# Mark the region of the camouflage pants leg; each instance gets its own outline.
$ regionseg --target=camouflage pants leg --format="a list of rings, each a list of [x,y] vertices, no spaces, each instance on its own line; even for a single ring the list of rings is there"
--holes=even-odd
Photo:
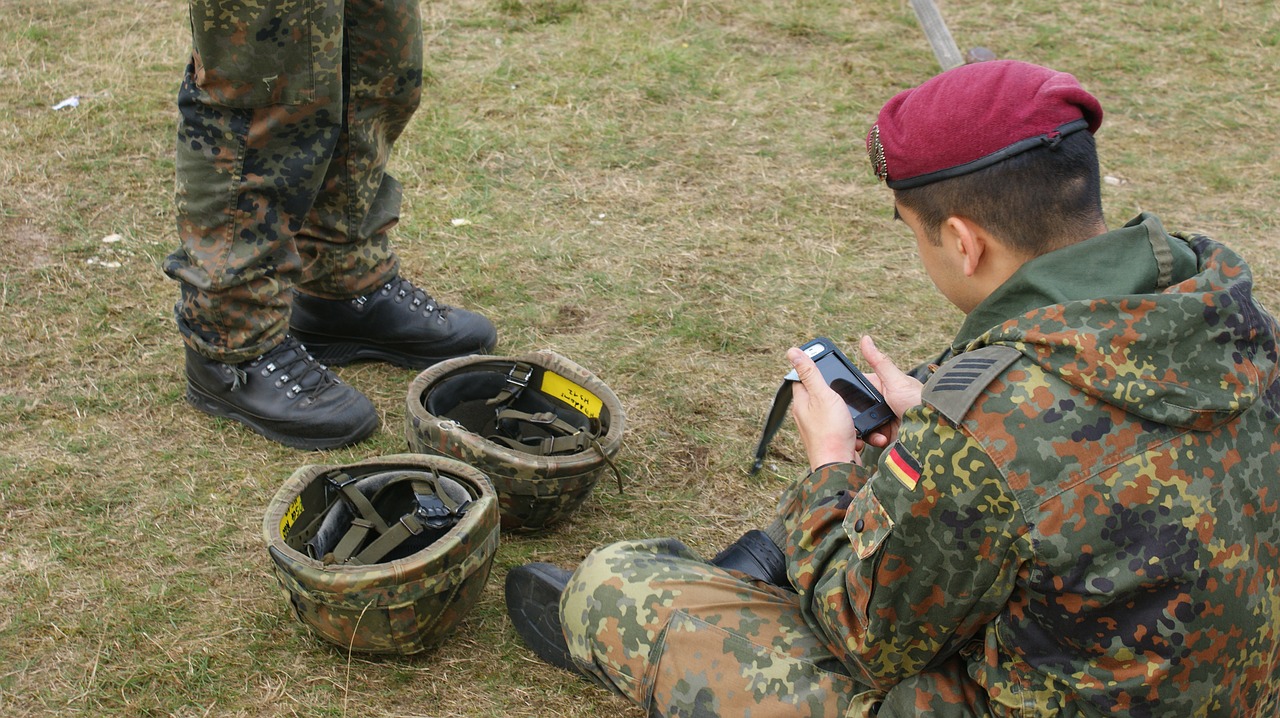
[[[167,259],[163,269],[182,284],[176,315],[186,341],[200,353],[229,363],[255,357],[278,343],[287,331],[291,289],[296,285],[332,299],[364,294],[399,271],[385,235],[399,214],[400,186],[385,173],[386,155],[418,105],[421,91],[422,44],[418,0],[191,0],[193,53],[177,98],[180,115],[176,153],[176,203],[179,246]]]
[[[423,77],[423,46],[419,0],[346,0],[345,31],[343,130],[316,200],[296,238],[303,271],[298,285],[308,293],[330,299],[342,299],[368,294],[398,273],[398,262],[389,245],[387,233],[399,221],[402,192],[400,183],[385,170],[391,150],[420,103]]]
[[[770,586],[754,583],[705,562],[679,542],[668,538],[618,543],[596,550],[578,567],[562,599],[561,613],[568,645],[576,663],[598,681],[657,716],[844,716],[854,697],[868,689],[845,674],[820,637],[807,626],[797,596]]]

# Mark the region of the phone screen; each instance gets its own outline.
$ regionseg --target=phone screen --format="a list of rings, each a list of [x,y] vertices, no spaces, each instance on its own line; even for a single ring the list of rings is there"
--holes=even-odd
[[[863,385],[852,373],[840,358],[832,352],[822,356],[815,362],[827,382],[842,398],[851,408],[856,409],[859,413],[871,409],[878,403],[876,398],[867,392]]]

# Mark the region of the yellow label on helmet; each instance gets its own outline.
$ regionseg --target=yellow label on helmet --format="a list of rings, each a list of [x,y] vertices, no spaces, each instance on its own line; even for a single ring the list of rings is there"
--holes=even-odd
[[[541,390],[544,394],[557,398],[576,409],[589,418],[597,418],[600,414],[604,404],[596,395],[579,385],[548,370],[543,375]]]
[[[301,495],[298,495],[287,510],[281,520],[280,525],[280,534],[282,539],[287,538],[288,533],[303,511],[303,505]]]

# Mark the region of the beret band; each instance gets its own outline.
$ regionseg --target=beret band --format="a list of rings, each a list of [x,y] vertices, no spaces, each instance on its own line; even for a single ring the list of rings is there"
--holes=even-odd
[[[979,170],[1036,147],[1057,145],[1063,137],[1084,129],[1095,133],[1104,115],[1098,100],[1082,88],[1072,75],[1023,62],[1006,60],[963,65],[938,75],[918,87],[896,94],[881,110],[867,137],[867,150],[875,172],[892,189],[914,188]]]

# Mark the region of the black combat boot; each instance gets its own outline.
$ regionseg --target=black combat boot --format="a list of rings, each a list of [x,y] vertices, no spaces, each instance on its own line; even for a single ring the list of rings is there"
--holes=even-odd
[[[505,597],[508,613],[516,630],[528,647],[542,660],[552,665],[575,673],[579,672],[571,658],[562,627],[559,610],[560,598],[572,574],[570,571],[545,563],[532,563],[510,569],[505,580]]]
[[[380,421],[375,407],[362,393],[341,381],[292,337],[286,337],[284,342],[258,358],[237,364],[226,364],[204,357],[187,346],[186,353],[187,399],[194,407],[211,415],[234,419],[267,438],[293,448],[309,450],[336,448],[356,443],[366,438],[376,430]]]
[[[348,300],[327,300],[294,291],[289,331],[304,343],[317,358],[329,365],[340,366],[361,360],[382,361],[408,368],[423,369],[447,358],[491,352],[496,342],[496,328],[487,318],[472,312],[439,304],[409,281],[398,277],[371,294]]]
[[[789,590],[793,590],[787,574],[786,558],[782,551],[773,540],[765,532],[753,529],[747,532],[708,562],[722,568],[738,571],[765,582]]]

